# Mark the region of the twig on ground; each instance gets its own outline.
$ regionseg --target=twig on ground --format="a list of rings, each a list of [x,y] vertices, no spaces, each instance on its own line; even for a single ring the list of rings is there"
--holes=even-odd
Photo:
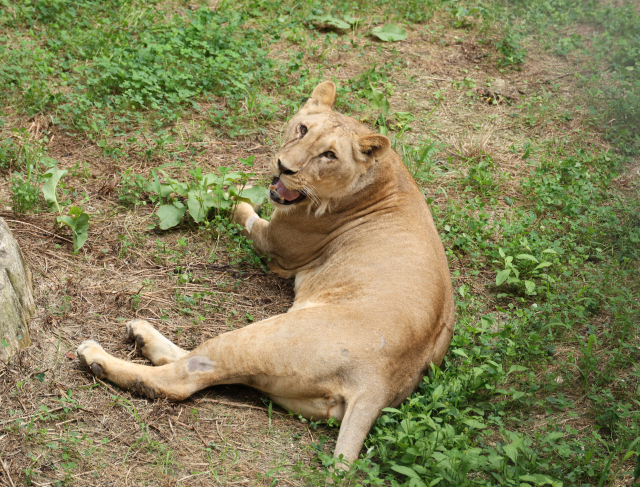
[[[8,469],[2,458],[0,456],[0,463],[8,478],[9,482],[10,483],[12,487],[15,487],[15,485],[10,474]]]
[[[7,222],[16,223],[20,223],[22,224],[31,226],[54,237],[67,242],[73,244],[73,241],[67,239],[54,233],[48,231],[36,225],[22,221],[18,220],[4,220]]]
[[[200,398],[195,401],[201,401],[208,402],[225,405],[229,406],[240,407],[255,409],[264,411],[268,413],[268,409],[261,407],[242,403],[238,403],[212,399],[206,398]],[[281,413],[276,413],[279,414]]]

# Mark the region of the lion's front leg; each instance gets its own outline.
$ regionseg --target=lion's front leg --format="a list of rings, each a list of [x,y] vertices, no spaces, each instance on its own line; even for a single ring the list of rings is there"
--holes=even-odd
[[[234,222],[240,224],[244,229],[241,233],[247,238],[253,241],[253,247],[258,254],[264,254],[269,252],[269,247],[267,237],[267,230],[269,222],[259,217],[250,204],[241,202],[237,207],[233,217]]]

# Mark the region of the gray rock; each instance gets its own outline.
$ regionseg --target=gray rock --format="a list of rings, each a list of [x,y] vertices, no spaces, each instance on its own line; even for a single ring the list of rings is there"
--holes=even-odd
[[[28,327],[29,321],[35,310],[35,304],[33,296],[33,284],[31,273],[24,262],[23,255],[8,226],[4,220],[0,217],[0,360],[7,360],[13,351],[31,345],[31,341]]]

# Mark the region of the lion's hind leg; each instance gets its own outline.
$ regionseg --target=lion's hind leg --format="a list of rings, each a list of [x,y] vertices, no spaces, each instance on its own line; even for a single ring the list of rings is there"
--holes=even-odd
[[[78,345],[77,354],[80,362],[86,365],[97,378],[107,380],[122,388],[151,398],[162,397],[178,401],[185,399],[194,393],[210,385],[215,382],[215,364],[206,357],[197,355],[185,357],[163,366],[149,366],[132,363],[114,357],[109,354],[96,342],[92,340],[87,340]]]
[[[157,366],[165,365],[174,362],[187,355],[188,352],[175,345],[154,328],[151,324],[144,320],[137,319],[126,323],[126,329],[129,338],[134,341],[144,356]]]

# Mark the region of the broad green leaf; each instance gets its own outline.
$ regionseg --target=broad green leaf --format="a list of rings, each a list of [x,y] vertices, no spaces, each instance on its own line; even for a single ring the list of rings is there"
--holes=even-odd
[[[401,414],[403,413],[399,410],[394,408],[389,407],[387,408],[383,408],[382,410],[383,412],[387,412]]]
[[[531,474],[527,475],[520,475],[520,480],[530,482],[536,485],[543,485],[548,484],[554,487],[562,487],[562,482],[557,481],[550,477],[546,475],[540,474]]]
[[[332,16],[328,14],[323,15],[310,17],[310,21],[311,20],[320,24],[331,26],[340,29],[348,29],[352,26],[350,24],[342,20]]]
[[[407,34],[405,30],[400,27],[393,24],[388,23],[381,27],[377,27],[372,30],[370,34],[376,37],[383,41],[388,42],[403,40],[407,38]]]
[[[553,265],[551,262],[548,262],[546,261],[539,264],[539,265],[535,267],[535,270],[542,268],[545,268],[550,266]]]
[[[508,375],[512,373],[513,372],[520,372],[527,371],[528,369],[528,368],[523,366],[517,365],[512,365],[509,370],[507,374]]]
[[[74,242],[74,253],[77,253],[81,247],[85,244],[88,237],[89,220],[90,216],[85,213],[81,213],[77,218],[76,229],[74,232],[73,240]]]
[[[517,451],[521,446],[525,438],[520,437],[504,447],[504,451],[507,456],[515,463],[518,455]]]
[[[359,23],[363,22],[363,19],[353,17],[349,14],[344,15],[344,21],[348,23],[351,26],[356,27]]]
[[[221,185],[224,178],[218,177],[216,174],[212,173],[207,173],[203,178],[201,183],[203,187],[208,187],[214,185]]]
[[[149,182],[147,186],[147,191],[161,195],[161,185],[157,174],[157,170],[152,170],[152,181]]]
[[[192,190],[187,193],[187,205],[190,215],[197,224],[203,221],[210,209],[214,207],[215,203],[210,194],[205,191]]]
[[[420,478],[419,474],[409,467],[397,465],[395,465],[390,468],[393,470],[404,475],[420,480]]]
[[[464,350],[459,348],[454,348],[456,349],[452,349],[451,352],[457,355],[467,357],[465,358],[469,358],[465,351]]]
[[[228,209],[232,207],[233,203],[228,194],[224,193],[222,189],[219,188],[212,190],[211,194],[214,200],[216,206],[220,209]]]
[[[254,165],[255,158],[255,154],[244,159],[243,158],[239,158],[238,161],[239,162],[250,167]]]
[[[538,263],[539,261],[533,256],[529,254],[519,254],[515,256],[517,257],[515,258],[522,260],[529,260],[533,262]]]
[[[156,213],[160,221],[159,227],[164,230],[177,226],[180,222],[186,211],[186,207],[179,208],[171,204],[170,204],[160,206]]]
[[[73,232],[74,253],[78,252],[81,247],[85,244],[88,237],[89,221],[90,218],[88,214],[84,213],[81,208],[74,206],[70,208],[68,215],[64,216],[60,216],[56,219],[59,223],[63,223],[71,228]]]
[[[175,192],[181,196],[186,197],[189,191],[189,185],[185,183],[176,182],[171,184],[172,187]]]
[[[174,191],[171,185],[167,184],[162,184],[157,181],[153,181],[148,183],[145,189],[149,192],[157,194],[162,197],[166,197],[170,195]]]
[[[222,185],[225,186],[229,184],[233,183],[241,179],[243,175],[241,173],[237,173],[233,172],[235,173],[228,173],[223,176]]]
[[[254,205],[261,205],[268,196],[270,191],[266,188],[261,186],[252,186],[252,187],[243,189],[239,194],[236,199],[241,201],[245,201]]]
[[[524,280],[524,282],[526,290],[527,293],[530,294],[534,292],[536,286],[534,282],[529,280]]]
[[[388,102],[385,97],[383,93],[375,88],[371,83],[370,86],[371,90],[368,94],[368,99],[372,108],[375,110],[386,108],[388,108]]]
[[[549,442],[554,441],[564,436],[564,434],[565,433],[556,431],[557,432],[552,432],[545,436],[545,438],[541,441],[545,442]]]
[[[500,285],[506,281],[509,276],[511,272],[511,269],[506,269],[497,273],[496,280],[496,285]]]
[[[486,428],[486,425],[479,421],[474,419],[467,419],[462,422],[473,428],[477,429],[481,429]]]
[[[44,198],[49,206],[50,210],[54,210],[59,213],[60,209],[57,199],[57,185],[60,179],[65,176],[68,172],[67,170],[58,170],[56,166],[50,169],[42,176],[48,179],[43,185],[42,190]]]

